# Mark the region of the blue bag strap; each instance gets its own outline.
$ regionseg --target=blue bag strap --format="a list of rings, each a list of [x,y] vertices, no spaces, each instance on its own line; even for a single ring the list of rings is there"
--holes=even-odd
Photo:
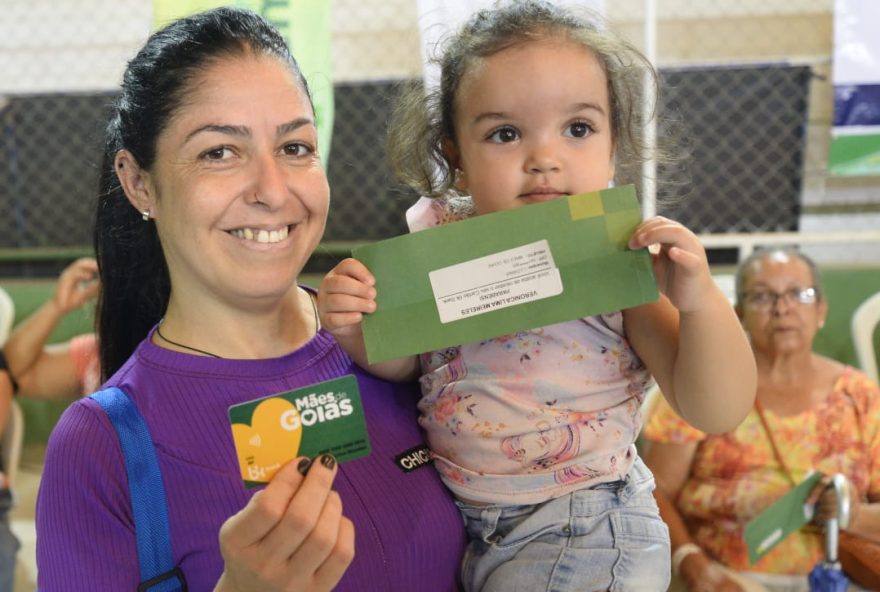
[[[186,592],[187,587],[183,573],[173,562],[165,490],[155,449],[145,422],[134,404],[123,391],[114,386],[94,393],[90,397],[100,404],[108,416],[117,434],[124,457],[135,528],[141,583],[137,591],[170,592]]]

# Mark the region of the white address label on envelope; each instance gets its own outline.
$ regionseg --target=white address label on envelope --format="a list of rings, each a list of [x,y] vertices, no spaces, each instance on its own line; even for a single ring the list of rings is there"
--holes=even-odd
[[[563,290],[560,274],[555,264],[547,240],[541,240],[532,243],[429,272],[429,277],[441,322],[446,323],[516,305],[543,299],[561,294]]]

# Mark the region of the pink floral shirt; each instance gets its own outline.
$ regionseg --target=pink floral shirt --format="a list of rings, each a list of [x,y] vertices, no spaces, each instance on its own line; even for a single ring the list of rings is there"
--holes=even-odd
[[[437,469],[447,486],[460,498],[481,503],[514,505],[539,503],[577,489],[624,478],[637,456],[634,443],[641,427],[640,407],[644,391],[653,379],[624,336],[621,311],[521,332],[422,355],[420,422],[426,431]],[[444,201],[423,199],[407,212],[410,229],[419,229],[458,220]]]

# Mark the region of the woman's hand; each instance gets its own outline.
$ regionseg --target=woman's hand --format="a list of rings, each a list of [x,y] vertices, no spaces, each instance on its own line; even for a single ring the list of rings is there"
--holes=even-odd
[[[654,271],[659,289],[679,311],[687,312],[699,309],[709,291],[716,289],[710,273],[705,249],[695,234],[679,223],[657,215],[642,223],[635,231],[628,244],[630,249],[638,249],[659,244],[659,252],[652,254]]]
[[[336,461],[331,455],[321,455],[309,466],[304,458],[291,461],[280,470],[266,488],[253,496],[247,506],[226,521],[220,531],[220,546],[226,567],[214,592],[313,591],[330,590],[338,583],[354,557],[354,529],[352,523],[342,515],[342,505],[339,495],[330,488],[336,472]]]
[[[815,511],[812,522],[820,526],[824,526],[828,520],[838,517],[839,502],[837,492],[832,486],[832,476],[823,476],[807,498],[806,503],[815,503]],[[849,513],[847,525],[856,523],[862,504],[858,491],[847,478],[846,482],[847,486],[843,488],[849,495]]]
[[[92,258],[82,258],[75,261],[65,268],[59,277],[55,290],[53,301],[60,314],[63,315],[79,307],[88,301],[96,297],[100,289],[100,283],[97,278],[98,274],[98,268],[97,261]]]
[[[733,579],[729,577],[726,571],[718,562],[714,561],[701,552],[687,556],[681,563],[680,570],[680,576],[684,581],[689,592],[744,592],[743,588]]]
[[[321,282],[318,293],[318,308],[321,325],[337,338],[348,339],[361,337],[361,328],[360,323],[365,313],[373,313],[376,309],[376,298],[375,280],[367,268],[358,260],[348,257],[330,271]]]

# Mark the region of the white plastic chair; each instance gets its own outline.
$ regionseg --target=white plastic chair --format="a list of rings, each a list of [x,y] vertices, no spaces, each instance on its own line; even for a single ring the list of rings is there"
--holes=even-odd
[[[873,337],[875,330],[880,322],[880,291],[863,302],[854,312],[851,323],[851,331],[858,363],[864,373],[874,381],[878,383],[878,369],[877,360],[874,348]]]
[[[731,305],[734,305],[736,298],[735,275],[731,274],[713,274],[712,278],[727,298]]]
[[[4,288],[0,287],[0,345],[4,344],[10,333],[14,320],[15,313],[13,301]]]

